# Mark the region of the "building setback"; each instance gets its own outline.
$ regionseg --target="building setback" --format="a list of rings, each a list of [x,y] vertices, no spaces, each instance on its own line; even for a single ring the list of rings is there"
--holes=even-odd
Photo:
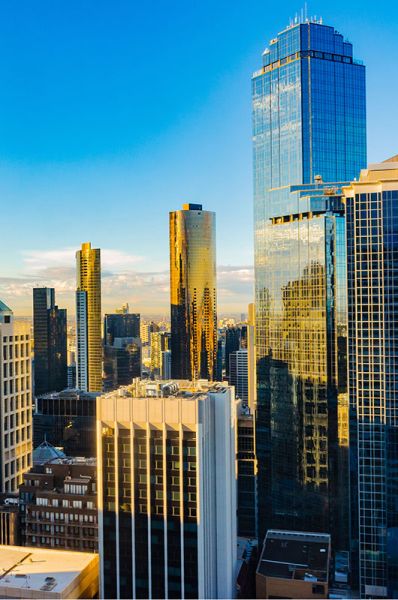
[[[101,598],[229,598],[234,596],[236,557],[236,489],[235,468],[236,404],[232,387],[219,384],[213,386],[202,380],[195,385],[187,381],[157,382],[148,383],[137,380],[133,385],[99,398],[97,416],[98,452],[101,577]]]

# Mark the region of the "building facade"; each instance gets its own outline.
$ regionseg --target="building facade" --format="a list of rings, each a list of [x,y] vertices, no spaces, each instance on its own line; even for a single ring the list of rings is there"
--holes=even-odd
[[[102,349],[101,326],[101,273],[100,250],[91,248],[91,243],[83,243],[81,249],[76,252],[77,285],[76,298],[76,329],[77,351],[77,385],[80,390],[92,392],[102,391]]]
[[[254,415],[248,407],[241,406],[238,419],[237,454],[237,489],[238,493],[237,506],[237,528],[238,536],[254,539],[258,538],[257,517],[257,462],[255,452],[255,426]]]
[[[140,314],[136,313],[121,312],[113,314],[106,314],[104,318],[104,345],[114,346],[115,338],[140,338]]]
[[[185,204],[182,209],[170,213],[170,275],[172,378],[196,380],[200,378],[214,380],[216,371],[217,345],[217,309],[216,286],[216,249],[215,212],[203,211],[201,205]]]
[[[96,455],[96,398],[99,393],[91,393],[68,389],[61,392],[45,394],[36,398],[36,404],[33,416],[33,444],[36,449],[45,439],[52,445],[63,449],[67,456],[76,456],[91,457]]]
[[[101,577],[101,598],[230,598],[234,596],[234,582],[236,563],[236,487],[235,470],[236,404],[232,388],[219,384],[215,386],[202,381],[195,385],[187,381],[149,382],[137,380],[133,385],[99,398],[97,416],[98,452]]]
[[[344,190],[347,210],[347,229],[349,348],[350,446],[352,472],[351,476],[352,496],[352,564],[359,569],[360,594],[362,598],[398,598],[398,365],[397,361],[398,329],[396,314],[398,299],[397,275],[398,255],[398,155],[389,161],[371,166],[361,172],[360,179]]]
[[[229,354],[229,383],[235,387],[235,395],[239,398],[246,404],[248,404],[249,398],[248,366],[248,352],[245,348],[244,350],[238,350]]]
[[[35,464],[23,477],[23,482],[19,489],[21,521],[22,525],[22,543],[27,546],[87,552],[98,552],[97,496],[96,481],[96,464],[95,459],[71,458],[57,458],[43,464]]]
[[[339,402],[346,402],[347,376],[345,366],[347,326],[345,312],[345,227],[340,185],[326,182],[346,182],[354,178],[366,163],[365,67],[353,58],[352,47],[334,28],[308,20],[289,27],[277,35],[263,54],[263,66],[252,77],[253,111],[255,247],[257,388],[257,454],[259,469],[259,532],[261,540],[269,527],[306,531],[332,531],[334,547],[344,548],[348,542],[348,524],[342,525],[343,506],[347,506],[348,478],[341,490],[336,483],[339,477]]]
[[[32,440],[32,399],[30,326],[28,322],[15,321],[12,311],[0,300],[0,492],[15,492],[22,480],[23,473],[31,466]]]
[[[38,395],[52,391],[59,391],[67,387],[67,309],[59,309],[55,304],[55,290],[51,288],[33,288],[33,326],[34,348],[34,394]]]

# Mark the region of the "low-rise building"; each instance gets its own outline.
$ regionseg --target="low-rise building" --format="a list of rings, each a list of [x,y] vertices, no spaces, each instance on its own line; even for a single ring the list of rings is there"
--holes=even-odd
[[[71,552],[42,549],[31,547],[0,545],[0,563],[2,570],[0,577],[0,598],[33,599],[74,599],[81,598],[90,599],[98,597],[98,555],[91,553]]]
[[[55,458],[42,464],[37,462],[31,470],[25,474],[23,483],[20,487],[20,505],[22,536],[22,544],[29,546],[63,549],[85,552],[96,552],[98,547],[97,497],[96,482],[96,459],[74,458],[59,458],[55,453]]]
[[[300,598],[305,599],[328,598],[329,578],[329,568],[331,548],[331,539],[329,534],[313,533],[277,530],[268,530],[264,543],[256,574],[256,598]]]

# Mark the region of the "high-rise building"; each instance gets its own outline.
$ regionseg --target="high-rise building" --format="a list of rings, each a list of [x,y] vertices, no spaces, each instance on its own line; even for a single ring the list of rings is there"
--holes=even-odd
[[[397,268],[398,262],[398,155],[389,161],[371,165],[361,172],[360,178],[345,189],[347,229],[347,259],[349,350],[350,448],[352,472],[351,476],[352,548],[353,564],[359,567],[360,598],[398,598],[398,364],[397,359],[398,333],[397,311],[398,303]]]
[[[102,391],[102,351],[101,328],[101,276],[100,249],[91,249],[91,243],[83,243],[81,249],[76,254],[77,280],[76,303],[76,315],[77,329],[76,333],[77,349],[77,385],[80,390],[93,392]]]
[[[256,314],[257,388],[256,442],[257,446],[259,499],[259,533],[261,539],[268,528],[331,532],[334,549],[344,549],[348,543],[348,522],[343,526],[341,520],[348,502],[348,476],[340,490],[337,482],[342,480],[339,458],[339,403],[347,400],[346,350],[345,227],[340,185],[328,182],[347,182],[354,178],[366,160],[365,67],[353,57],[352,46],[332,27],[311,20],[290,26],[276,36],[263,54],[263,65],[252,77],[253,111]]]
[[[34,358],[34,391],[35,395],[64,389],[67,385],[67,314],[66,309],[60,309],[55,304],[55,288],[47,288],[33,288],[33,316]]]
[[[161,376],[163,380],[167,380],[171,379],[171,352],[170,350],[166,350],[161,352],[162,358],[162,365]]]
[[[235,387],[235,395],[239,398],[246,404],[248,404],[248,351],[246,350],[238,350],[229,354],[229,383]]]
[[[237,505],[237,528],[238,536],[257,539],[258,535],[257,528],[257,463],[255,453],[255,426],[254,415],[247,406],[241,405],[238,418],[237,443],[237,490],[238,494]]]
[[[163,367],[162,360],[163,352],[168,351],[170,347],[170,338],[171,334],[168,332],[161,331],[157,332],[152,332],[150,335],[150,342],[151,350],[150,354],[151,362],[151,375],[156,377],[160,377],[164,379],[162,367]],[[170,374],[169,376],[166,378],[170,378]]]
[[[256,365],[255,329],[255,306],[252,302],[249,306],[247,329],[247,340],[248,362],[248,406],[254,411],[256,406],[257,390]]]
[[[0,492],[15,492],[22,480],[23,473],[31,466],[32,438],[32,399],[30,331],[30,323],[14,321],[13,313],[0,299]]]
[[[216,252],[215,213],[203,210],[200,204],[184,204],[182,210],[170,212],[170,277],[172,378],[196,380],[200,378],[214,380],[216,373],[217,343]]]
[[[115,344],[112,346],[108,345],[104,346],[104,372],[103,389],[107,392],[118,388],[118,387],[130,384],[134,378],[141,376],[141,342],[139,338],[115,338]]]
[[[236,493],[235,443],[238,404],[235,400],[233,389],[224,384],[210,384],[202,380],[196,384],[188,381],[152,382],[136,380],[133,385],[98,398],[97,416],[98,472],[99,544],[102,598],[233,598],[235,590],[236,546]]]
[[[228,378],[229,374],[230,362],[229,358],[230,354],[239,350],[240,349],[241,333],[241,328],[237,326],[228,326],[225,330],[225,350],[224,354],[225,358],[225,373]]]
[[[115,338],[140,338],[140,314],[124,312],[122,313],[110,314],[106,314],[104,318],[104,345],[114,345]]]

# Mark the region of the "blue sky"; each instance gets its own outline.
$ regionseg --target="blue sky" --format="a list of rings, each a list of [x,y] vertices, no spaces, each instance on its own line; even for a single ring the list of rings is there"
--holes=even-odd
[[[261,65],[261,53],[271,39],[301,8],[300,3],[251,0],[174,1],[96,0],[2,0],[0,7],[0,194],[2,211],[0,221],[0,296],[20,314],[31,313],[31,287],[36,284],[56,286],[59,305],[73,308],[74,252],[83,240],[103,249],[103,304],[106,311],[125,301],[140,312],[168,312],[168,213],[186,201],[203,203],[203,207],[217,212],[217,246],[219,270],[219,311],[243,311],[252,294],[252,203],[250,74]],[[308,14],[321,16],[353,42],[355,55],[367,64],[368,116],[368,161],[382,160],[398,152],[397,75],[398,21],[396,2],[337,1],[331,2],[308,2]]]

